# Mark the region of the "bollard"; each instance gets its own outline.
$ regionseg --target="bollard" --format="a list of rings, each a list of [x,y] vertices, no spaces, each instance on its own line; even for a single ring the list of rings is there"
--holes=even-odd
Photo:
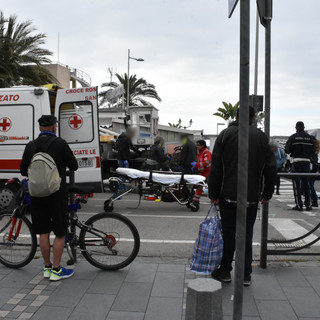
[[[200,279],[193,280],[189,283],[187,291],[186,312],[186,320],[223,320],[222,303],[222,290],[221,283],[215,280],[206,278],[198,278]]]

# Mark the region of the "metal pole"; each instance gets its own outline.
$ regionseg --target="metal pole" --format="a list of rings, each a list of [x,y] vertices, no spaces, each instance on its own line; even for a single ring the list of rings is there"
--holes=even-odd
[[[130,78],[129,74],[130,70],[130,49],[128,49],[128,65],[127,80],[127,109],[129,109],[129,105],[130,93],[129,94],[130,86],[129,80]]]
[[[254,80],[254,95],[256,96],[258,93],[258,70],[259,52],[259,26],[260,24],[259,13],[257,9],[256,22],[256,32],[255,51],[255,61]]]
[[[271,95],[271,27],[272,5],[272,0],[266,0],[266,17],[263,18],[266,20],[265,35],[265,120],[264,124],[265,128],[265,132],[268,137],[270,137],[270,117]],[[268,221],[269,203],[264,203],[262,211],[261,241],[260,254],[260,268],[267,268],[267,250],[268,228]]]
[[[60,61],[60,32],[58,32],[58,59],[57,60],[59,64]]]
[[[235,280],[234,289],[233,320],[242,320],[243,296],[243,290],[245,255],[246,229],[247,203],[248,173],[248,160],[249,138],[249,91],[250,37],[250,0],[240,0],[240,110],[239,127],[238,150],[238,171],[237,175],[238,179],[237,188],[237,218],[236,235]]]

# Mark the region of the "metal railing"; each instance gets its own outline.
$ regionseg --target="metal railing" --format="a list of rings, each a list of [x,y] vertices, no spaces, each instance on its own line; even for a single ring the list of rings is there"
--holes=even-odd
[[[265,268],[267,263],[267,255],[300,256],[319,256],[320,252],[302,251],[301,250],[307,249],[316,243],[320,241],[320,236],[316,236],[315,238],[309,240],[309,242],[305,242],[304,240],[318,230],[320,230],[320,223],[318,223],[312,230],[301,236],[291,239],[286,240],[282,239],[270,239],[266,236],[261,235],[260,267]],[[301,178],[307,178],[316,180],[320,180],[320,173],[278,173],[278,176],[285,177],[290,179]],[[262,230],[268,230],[268,213],[263,212],[262,221]],[[268,249],[268,244],[274,244],[277,249]]]

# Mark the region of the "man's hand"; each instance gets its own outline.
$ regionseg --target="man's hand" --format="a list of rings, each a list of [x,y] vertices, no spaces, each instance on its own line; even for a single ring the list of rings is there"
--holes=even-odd
[[[211,203],[211,204],[218,205],[219,203],[219,199],[215,199],[215,200],[210,199]]]

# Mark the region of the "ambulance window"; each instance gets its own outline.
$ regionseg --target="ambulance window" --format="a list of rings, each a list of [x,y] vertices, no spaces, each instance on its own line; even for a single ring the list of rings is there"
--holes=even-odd
[[[91,102],[87,101],[81,101],[83,102],[64,103],[60,105],[59,114],[59,135],[69,143],[81,143],[90,142],[94,139],[93,122],[93,108]]]

